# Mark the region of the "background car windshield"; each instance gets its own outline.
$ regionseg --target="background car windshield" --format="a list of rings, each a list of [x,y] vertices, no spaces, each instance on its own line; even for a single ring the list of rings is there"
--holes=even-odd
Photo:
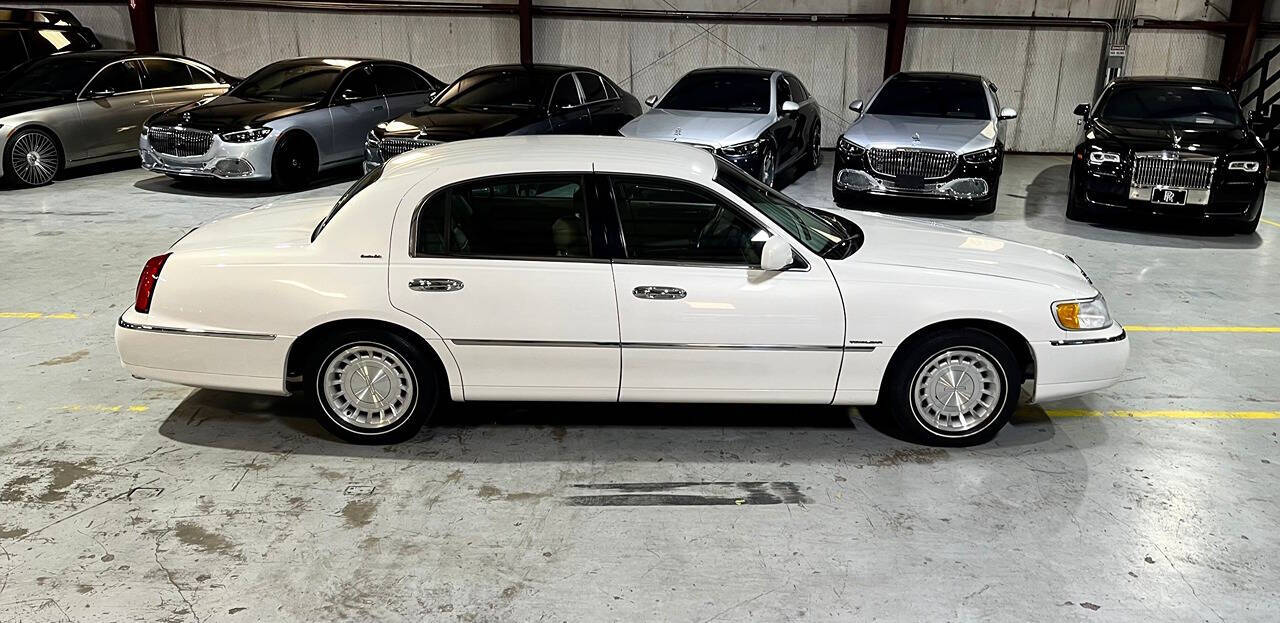
[[[717,174],[715,181],[763,213],[771,220],[783,228],[794,238],[819,255],[823,255],[861,233],[849,230],[853,223],[847,225],[802,205],[779,192],[761,183],[735,165],[717,156]]]
[[[435,106],[443,106],[473,108],[527,108],[537,106],[542,97],[543,91],[542,85],[529,72],[519,71],[501,71],[475,74],[462,77],[449,86],[435,102]]]
[[[1228,93],[1219,90],[1196,87],[1167,86],[1163,87],[1141,86],[1116,88],[1107,99],[1099,116],[1105,121],[1142,122],[1160,124],[1169,123],[1195,125],[1238,126],[1243,122],[1237,106]]]
[[[868,109],[867,114],[983,120],[992,118],[982,83],[975,79],[948,79],[905,77],[899,76],[885,84]]]
[[[46,58],[34,61],[7,74],[0,81],[0,92],[35,94],[77,94],[104,64],[101,60],[57,58]]]
[[[666,109],[717,112],[733,112],[763,114],[770,111],[770,80],[769,75],[736,73],[694,73],[682,77],[655,108]]]
[[[343,68],[335,65],[323,64],[307,65],[285,64],[265,67],[247,78],[231,93],[236,96],[248,99],[295,101],[313,101],[323,98],[341,72]]]

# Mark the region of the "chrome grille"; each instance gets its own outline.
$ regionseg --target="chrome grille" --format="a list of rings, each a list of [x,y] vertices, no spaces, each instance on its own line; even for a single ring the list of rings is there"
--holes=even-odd
[[[958,158],[954,152],[905,148],[872,148],[867,150],[868,160],[872,171],[881,175],[897,177],[905,176],[929,179],[946,177],[955,169]]]
[[[383,138],[379,144],[379,149],[384,159],[390,158],[418,148],[431,146],[440,144],[442,141],[405,137],[389,137]]]
[[[187,157],[203,155],[209,150],[212,142],[212,132],[183,128],[153,127],[148,129],[148,137],[152,149],[160,153],[174,156]]]
[[[1166,186],[1190,189],[1210,189],[1212,175],[1216,162],[1214,158],[1199,158],[1191,159],[1165,158],[1158,155],[1147,155],[1137,154],[1134,161],[1132,179],[1132,186]]]

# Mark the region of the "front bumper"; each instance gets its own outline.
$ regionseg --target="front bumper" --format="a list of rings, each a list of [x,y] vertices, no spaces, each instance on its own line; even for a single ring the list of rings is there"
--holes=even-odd
[[[1266,176],[1261,173],[1251,174],[1239,172],[1216,174],[1209,188],[1174,189],[1186,191],[1186,205],[1167,205],[1151,202],[1152,195],[1165,187],[1132,186],[1129,174],[1122,169],[1110,169],[1084,164],[1077,155],[1072,176],[1076,200],[1095,214],[1120,213],[1178,218],[1209,219],[1227,221],[1248,221],[1256,217],[1262,208],[1266,185]]]
[[[130,310],[121,316],[115,329],[115,340],[123,367],[135,377],[203,388],[285,396],[285,364],[293,337],[150,325],[145,315]]]
[[[1109,328],[1093,332],[1079,332],[1087,335],[1072,335],[1067,339],[1049,342],[1036,342],[1031,344],[1035,359],[1036,375],[1034,401],[1039,402],[1061,399],[1090,392],[1109,387],[1118,381],[1122,375],[1128,360],[1130,347],[1126,332],[1120,325],[1116,324]]]
[[[868,165],[864,155],[850,156],[837,149],[832,181],[833,196],[838,199],[876,197],[936,200],[969,203],[988,200],[996,191],[1000,174],[1000,156],[989,163],[973,164],[959,159],[954,170],[947,177],[925,180],[921,183],[903,184],[893,177],[874,172]]]
[[[274,133],[263,140],[249,143],[233,143],[225,142],[215,134],[210,147],[204,154],[186,157],[160,153],[153,149],[147,136],[140,137],[139,148],[143,168],[156,172],[184,177],[245,180],[269,180],[272,176],[272,159],[277,137]]]

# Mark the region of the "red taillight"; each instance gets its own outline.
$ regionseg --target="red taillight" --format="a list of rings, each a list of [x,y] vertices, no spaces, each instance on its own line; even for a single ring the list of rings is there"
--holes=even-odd
[[[140,275],[136,291],[135,310],[140,313],[148,313],[160,272],[171,253],[166,253],[155,257],[147,261]]]

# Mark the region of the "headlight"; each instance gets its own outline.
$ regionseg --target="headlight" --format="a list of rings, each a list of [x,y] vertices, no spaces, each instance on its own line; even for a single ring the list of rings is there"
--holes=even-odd
[[[1120,163],[1120,157],[1119,153],[1100,151],[1093,151],[1089,153],[1089,161],[1091,164],[1116,163]]]
[[[1252,173],[1258,172],[1261,167],[1259,161],[1234,161],[1229,163],[1228,168],[1230,170],[1237,170]]]
[[[370,148],[374,148],[379,147],[380,141],[375,131],[371,130],[368,134],[366,138],[365,145]]]
[[[994,147],[991,148],[985,149],[969,153],[963,155],[964,160],[968,163],[973,164],[984,164],[992,162],[998,157],[998,150]]]
[[[259,141],[264,139],[271,134],[273,128],[254,128],[224,133],[220,134],[221,139],[227,142],[234,143],[246,143]]]
[[[717,149],[723,155],[736,157],[750,155],[756,153],[764,141],[758,139],[735,144]]]
[[[148,126],[144,125],[141,128],[141,136],[144,137],[148,137],[149,135],[149,130]]]
[[[1111,326],[1112,322],[1105,300],[1101,294],[1091,299],[1054,302],[1053,306],[1055,320],[1059,327],[1069,331],[1102,329]]]
[[[865,153],[865,148],[842,136],[837,139],[837,149],[843,154],[847,156],[859,156]]]

